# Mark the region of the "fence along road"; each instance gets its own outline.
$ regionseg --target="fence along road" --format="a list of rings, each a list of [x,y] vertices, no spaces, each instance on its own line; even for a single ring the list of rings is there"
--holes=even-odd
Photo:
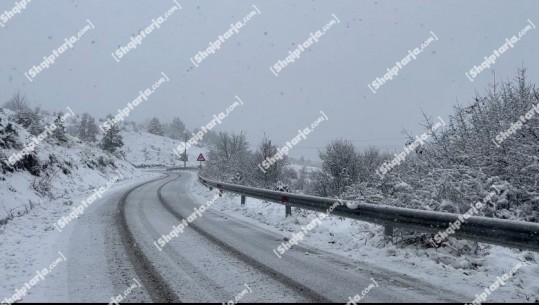
[[[398,228],[427,233],[437,233],[446,229],[454,222],[462,215],[456,214],[412,209],[347,201],[343,200],[344,203],[352,203],[358,207],[354,209],[349,208],[345,205],[338,206],[333,210],[332,214],[377,224],[384,226],[386,237],[392,237],[394,228]],[[472,216],[462,223],[460,229],[450,236],[454,237],[525,250],[539,251],[539,224],[526,222]],[[337,201],[337,199],[288,193],[238,185],[211,180],[199,175],[198,178],[200,182],[211,189],[216,188],[220,190],[240,194],[242,204],[245,203],[245,196],[283,204],[290,207],[297,207],[309,210],[324,212]]]

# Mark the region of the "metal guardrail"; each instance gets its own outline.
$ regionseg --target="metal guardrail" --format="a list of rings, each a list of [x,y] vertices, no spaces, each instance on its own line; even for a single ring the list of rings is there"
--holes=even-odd
[[[198,170],[201,168],[197,167],[170,167],[172,168],[167,168],[167,171],[180,170]]]
[[[459,219],[459,214],[420,210],[381,205],[352,202],[358,207],[354,209],[349,208],[345,205],[338,206],[333,210],[332,214],[385,226],[385,235],[392,236],[394,228],[400,228],[423,233],[437,233],[445,230],[453,223]],[[471,216],[460,225],[460,229],[449,236],[525,250],[539,251],[539,224],[526,222]],[[338,199],[288,193],[238,185],[209,180],[199,175],[198,178],[200,182],[211,189],[216,188],[220,190],[240,194],[242,204],[245,204],[245,196],[279,203],[292,207],[297,207],[315,211],[325,212],[330,206],[334,206]],[[341,200],[345,203],[351,201]]]

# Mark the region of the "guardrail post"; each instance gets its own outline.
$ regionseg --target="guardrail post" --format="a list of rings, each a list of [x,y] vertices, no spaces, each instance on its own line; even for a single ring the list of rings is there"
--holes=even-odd
[[[245,205],[246,199],[245,195],[241,195],[241,205]]]
[[[287,205],[285,207],[285,217],[291,216],[292,215],[291,211],[291,207]]]
[[[393,237],[394,227],[389,225],[385,225],[384,228],[384,235],[386,242],[393,242]]]

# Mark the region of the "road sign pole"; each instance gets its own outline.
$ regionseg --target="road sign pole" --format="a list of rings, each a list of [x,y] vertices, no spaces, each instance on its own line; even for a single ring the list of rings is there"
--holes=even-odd
[[[200,153],[197,159],[197,161],[200,161],[200,165],[199,168],[202,169],[202,162],[206,161],[206,160],[203,155],[204,154]]]

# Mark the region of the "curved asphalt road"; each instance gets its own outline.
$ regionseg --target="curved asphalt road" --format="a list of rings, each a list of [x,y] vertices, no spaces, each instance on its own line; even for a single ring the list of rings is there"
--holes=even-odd
[[[71,236],[68,266],[68,289],[71,300],[109,302],[111,297],[123,293],[135,278],[142,285],[131,291],[123,302],[227,302],[241,295],[241,302],[328,302],[346,303],[350,297],[360,293],[375,280],[379,287],[371,289],[361,302],[464,302],[466,297],[429,284],[409,276],[374,267],[342,256],[338,256],[304,245],[294,246],[279,259],[273,251],[285,237],[211,209],[206,211],[188,226],[186,230],[160,249],[157,242],[161,235],[170,233],[173,226],[177,226],[205,202],[198,202],[190,192],[188,186],[194,172],[170,172],[157,179],[150,181],[108,198],[106,204],[102,204],[87,217],[82,218]],[[95,257],[93,264],[85,263],[88,256]],[[78,245],[74,239],[79,238],[87,241]],[[100,227],[94,225],[97,221],[105,224]]]

